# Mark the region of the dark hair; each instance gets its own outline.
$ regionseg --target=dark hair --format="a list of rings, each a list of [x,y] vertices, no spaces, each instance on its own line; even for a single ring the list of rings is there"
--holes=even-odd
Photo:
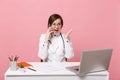
[[[63,27],[63,21],[62,17],[58,14],[53,14],[49,17],[48,22],[48,27],[50,27],[55,20],[60,19],[61,20],[61,24]]]

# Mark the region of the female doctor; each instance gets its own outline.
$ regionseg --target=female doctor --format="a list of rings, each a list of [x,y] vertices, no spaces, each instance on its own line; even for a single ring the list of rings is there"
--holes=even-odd
[[[72,31],[71,29],[66,35],[65,35],[61,33],[61,30],[63,26],[63,21],[62,17],[58,14],[54,14],[50,16],[48,20],[48,29],[46,33],[45,34],[41,34],[39,44],[39,48],[38,57],[41,58],[42,61],[45,62],[64,62],[68,59],[74,56],[74,54],[72,44],[70,40],[69,36]]]

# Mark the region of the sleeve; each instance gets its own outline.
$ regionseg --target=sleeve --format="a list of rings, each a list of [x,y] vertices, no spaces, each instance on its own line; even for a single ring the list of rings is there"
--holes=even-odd
[[[74,55],[74,51],[72,45],[72,41],[71,43],[70,39],[64,39],[65,43],[65,57],[68,58],[72,58]]]
[[[45,34],[43,34],[40,36],[39,43],[39,48],[38,53],[38,57],[42,59],[46,59],[48,55],[48,44],[44,43],[45,39]]]

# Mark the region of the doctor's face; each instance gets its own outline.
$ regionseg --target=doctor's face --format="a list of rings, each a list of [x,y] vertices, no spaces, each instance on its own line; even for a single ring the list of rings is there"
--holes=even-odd
[[[62,28],[61,19],[57,18],[59,19],[57,19],[52,23],[51,27],[52,27],[54,31],[53,34],[57,35],[60,34]]]

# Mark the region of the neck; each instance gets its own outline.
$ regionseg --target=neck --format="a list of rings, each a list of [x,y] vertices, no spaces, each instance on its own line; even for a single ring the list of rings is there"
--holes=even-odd
[[[61,32],[57,33],[52,34],[57,36],[61,34]]]

